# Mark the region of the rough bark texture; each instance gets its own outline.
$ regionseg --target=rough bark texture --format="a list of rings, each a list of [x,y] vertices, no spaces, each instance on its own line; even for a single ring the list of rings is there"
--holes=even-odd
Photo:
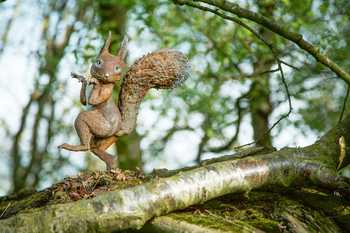
[[[242,158],[233,158],[223,161],[218,161],[197,167],[185,169],[167,177],[156,177],[142,184],[99,194],[94,198],[61,204],[54,204],[32,209],[27,209],[0,221],[1,228],[6,232],[53,232],[107,232],[115,230],[131,229],[140,229],[147,221],[156,216],[164,215],[177,210],[184,209],[193,205],[211,200],[227,194],[240,193],[247,193],[254,189],[263,188],[271,190],[279,188],[317,186],[326,190],[336,191],[342,194],[350,191],[349,179],[337,176],[336,168],[338,164],[339,152],[338,139],[343,136],[348,146],[350,142],[350,117],[347,117],[344,121],[328,133],[313,145],[303,148],[287,148],[267,154],[258,154]],[[287,213],[284,217],[299,227],[303,227],[297,218]],[[350,161],[344,161],[343,166],[348,165]],[[2,202],[1,207],[7,204]],[[28,225],[33,227],[28,229]]]
[[[321,192],[309,189],[300,191],[296,193],[291,191],[280,194],[262,191],[249,193],[249,195],[227,195],[207,202],[201,205],[197,205],[182,211],[175,212],[163,217],[159,217],[149,222],[142,228],[142,232],[244,232],[342,232],[338,225],[343,226],[343,229],[349,229],[349,223],[350,218],[349,213],[349,203],[343,207],[342,213],[333,210],[339,209],[340,198]],[[315,203],[322,201],[323,206],[315,206]]]

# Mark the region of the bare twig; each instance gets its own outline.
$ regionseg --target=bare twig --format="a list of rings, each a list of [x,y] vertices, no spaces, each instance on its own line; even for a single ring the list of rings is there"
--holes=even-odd
[[[284,74],[281,63],[280,59],[277,59],[277,61],[281,76],[281,79],[287,95],[288,103],[289,107],[288,112],[282,115],[270,128],[267,132],[268,133],[277,125],[278,125],[280,121],[289,116],[292,111],[292,106],[290,94],[288,86],[286,82]]]
[[[1,41],[0,48],[0,54],[2,54],[5,49],[6,45],[7,45],[9,33],[11,29],[13,24],[20,12],[20,5],[21,1],[20,0],[16,0],[16,2],[14,6],[13,12],[11,16],[7,22],[6,21],[5,29],[1,37],[0,43]]]
[[[231,77],[230,79],[238,80],[245,79],[253,79],[257,77],[261,77],[260,76],[265,74],[279,72],[279,70],[277,67],[276,69],[264,70],[266,71],[251,73],[253,74],[247,74],[247,75],[242,73],[242,74],[236,77]]]
[[[325,54],[320,52],[320,49],[309,42],[305,40],[301,34],[290,31],[287,27],[281,25],[272,19],[266,17],[256,12],[251,11],[240,7],[238,4],[223,0],[174,0],[175,3],[180,4],[184,4],[198,8],[202,8],[205,7],[199,3],[204,3],[209,5],[213,7],[216,7],[225,12],[228,12],[242,18],[244,18],[254,22],[270,30],[284,38],[298,45],[302,49],[312,55],[316,60],[324,65],[334,72],[340,78],[350,85],[350,74],[337,64],[329,57]],[[210,11],[214,13],[219,10],[214,10],[210,8],[206,7]],[[236,20],[228,19],[234,21]]]
[[[342,108],[340,116],[338,122],[339,123],[342,121],[344,113],[346,108],[346,104],[348,99],[350,90],[350,86],[348,84],[347,88],[346,95],[344,99]]]
[[[285,65],[290,67],[291,68],[299,71],[300,69],[300,68],[286,62],[280,59],[280,63],[281,63]]]
[[[199,164],[201,161],[204,150],[204,148],[209,139],[208,135],[204,132],[204,134],[198,146],[198,149],[196,157],[196,162]]]
[[[3,211],[0,216],[0,220],[6,212],[9,207],[10,207],[11,203],[12,202],[9,202],[5,209]]]
[[[277,70],[279,70],[281,76],[282,82],[286,92],[289,108],[288,112],[284,114],[265,132],[264,136],[257,140],[234,148],[237,149],[254,144],[260,141],[277,125],[284,119],[288,117],[292,111],[292,107],[290,93],[285,78],[284,72],[281,64],[284,64],[293,68],[299,69],[285,62],[280,59],[277,51],[271,43],[247,24],[240,20],[239,18],[225,14],[226,9],[223,10],[219,8],[214,4],[207,3],[215,7],[214,9],[209,7],[204,6],[197,2],[208,2],[206,1],[201,1],[183,0],[180,1],[175,1],[175,2],[188,5],[201,10],[211,12],[223,18],[234,22],[241,26],[250,32],[256,37],[264,44],[268,47],[274,56],[278,66]],[[207,0],[211,3],[212,1]],[[349,79],[350,81],[350,74]]]
[[[237,110],[236,130],[236,131],[230,140],[226,143],[223,145],[216,147],[208,148],[207,151],[212,152],[220,152],[229,149],[236,141],[238,137],[240,130],[241,121],[242,119],[243,109],[241,106],[241,101],[249,95],[249,90],[248,92],[244,94],[237,99],[235,103],[235,107]]]

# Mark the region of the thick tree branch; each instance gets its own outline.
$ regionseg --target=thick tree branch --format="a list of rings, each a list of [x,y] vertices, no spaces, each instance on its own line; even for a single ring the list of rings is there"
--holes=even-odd
[[[303,186],[317,186],[333,190],[350,190],[349,179],[337,176],[336,168],[339,155],[338,137],[343,136],[348,144],[350,141],[350,116],[342,121],[337,127],[328,133],[313,145],[303,148],[288,148],[268,154],[258,154],[239,159],[234,159],[212,163],[199,167],[184,170],[166,178],[155,178],[143,184],[132,187],[104,193],[94,198],[65,204],[58,204],[26,211],[0,221],[0,226],[5,232],[10,230],[18,232],[72,232],[77,230],[81,232],[108,231],[130,228],[141,228],[145,222],[153,217],[158,216],[221,196],[230,193],[247,192],[253,189],[265,187],[275,188],[280,187]]]
[[[286,26],[281,26],[279,23],[260,14],[240,7],[238,4],[223,0],[174,0],[175,3],[180,4],[185,4],[190,6],[194,6],[194,4],[203,3],[207,4],[213,7],[216,7],[226,12],[228,12],[238,16],[239,17],[247,19],[265,27],[288,40],[293,42],[314,57],[317,61],[321,63],[333,71],[339,77],[345,81],[350,86],[350,74],[338,65],[330,58],[325,54],[320,51],[320,49],[304,39],[302,35],[298,33],[290,31]]]

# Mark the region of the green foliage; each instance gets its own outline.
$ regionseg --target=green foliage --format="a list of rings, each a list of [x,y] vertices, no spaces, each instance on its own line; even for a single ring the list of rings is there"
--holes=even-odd
[[[204,134],[208,133],[209,139],[208,147],[212,142],[221,144],[229,140],[238,118],[235,102],[240,95],[244,93],[251,84],[252,78],[246,78],[253,66],[262,59],[272,55],[268,48],[249,32],[243,28],[210,13],[187,7],[178,7],[163,4],[164,10],[151,9],[152,14],[148,14],[144,21],[164,47],[185,47],[191,58],[195,69],[191,78],[185,85],[185,91],[178,92],[178,96],[186,103],[186,114],[190,115],[194,112],[200,112],[208,121],[203,121],[200,129]],[[294,109],[293,113],[294,117],[278,125],[275,137],[279,137],[279,133],[289,124],[293,124],[296,129],[307,136],[312,131],[319,135],[334,126],[338,121],[346,91],[345,83],[334,78],[334,74],[319,64],[315,60],[293,45],[277,36],[273,43],[280,53],[282,59],[299,68],[298,70],[283,66],[289,87],[291,91]],[[273,15],[275,20],[304,35],[306,39],[317,45],[342,67],[349,67],[348,54],[350,44],[348,22],[350,4],[346,1],[309,1],[257,1],[258,4],[276,4]],[[281,83],[280,76],[270,72],[267,76],[259,76],[255,79],[272,77],[275,81],[271,83],[271,96],[273,109],[279,109],[280,105],[286,105],[286,95]],[[242,100],[243,112],[248,113],[247,104],[253,97],[250,92],[247,99]],[[232,92],[225,96],[221,90],[231,87]],[[261,34],[261,29],[252,24],[251,26]],[[168,99],[167,108],[174,105]],[[251,3],[247,4],[250,8],[255,7]],[[183,112],[177,111],[182,116]]]
[[[202,121],[201,131],[208,134],[210,139],[208,145],[218,140],[222,143],[228,140],[237,121],[238,117],[235,103],[240,95],[246,92],[252,82],[252,78],[246,78],[251,72],[252,67],[263,58],[272,57],[270,50],[248,31],[215,15],[188,7],[178,7],[160,0],[158,5],[153,3],[145,3],[135,11],[136,18],[143,21],[145,25],[138,30],[141,35],[147,28],[160,43],[159,47],[170,47],[181,48],[186,51],[192,61],[194,69],[191,77],[177,94],[186,107],[186,113],[177,109],[178,119],[185,119],[174,125],[187,125],[186,119],[192,114],[200,112],[207,121]],[[311,129],[318,133],[323,132],[336,123],[345,93],[342,82],[330,78],[334,76],[303,52],[277,36],[274,40],[274,46],[280,51],[282,59],[295,66],[300,67],[300,70],[294,70],[284,66],[285,74],[291,90],[293,102],[298,100],[298,105],[294,109],[294,114],[299,115],[298,120],[286,122],[307,133]],[[339,16],[340,6],[344,6],[344,2],[333,5],[326,1],[309,1],[257,1],[260,5],[276,4],[273,15],[277,22],[281,22],[295,31],[303,34],[311,41],[317,44],[345,68],[348,44],[345,34],[341,35],[337,31],[347,30],[345,16]],[[278,75],[271,73],[267,76],[274,77],[276,81],[272,83],[272,104],[275,110],[282,104],[286,104],[286,98]],[[174,102],[178,99],[166,97],[164,105],[155,108],[163,113],[169,110],[169,106],[175,106]],[[249,94],[247,99],[242,100],[243,111],[248,113],[247,104],[254,97]],[[286,124],[280,124],[276,137]],[[231,89],[230,93],[223,93],[223,89]],[[256,30],[262,32],[254,25],[250,25]],[[259,75],[256,79],[268,77]],[[328,27],[334,23],[335,27]],[[311,89],[318,87],[311,93]],[[224,133],[227,129],[230,133]],[[249,8],[254,6],[250,3]]]
[[[130,33],[135,46],[142,45],[142,49],[167,47],[183,51],[190,58],[192,65],[191,77],[180,87],[173,92],[162,92],[161,97],[149,93],[144,103],[157,113],[158,118],[172,121],[169,127],[160,131],[156,137],[151,137],[149,131],[143,130],[140,140],[145,137],[152,141],[143,151],[151,152],[155,156],[160,156],[168,142],[178,131],[191,131],[198,135],[203,143],[201,150],[204,154],[213,147],[224,145],[234,139],[224,150],[232,150],[234,146],[252,139],[248,138],[246,130],[239,131],[238,137],[234,137],[240,122],[246,129],[252,126],[252,105],[269,106],[273,113],[269,115],[270,125],[282,114],[286,111],[286,95],[279,72],[267,72],[276,68],[276,61],[269,48],[250,32],[242,27],[211,13],[185,6],[175,5],[172,1],[162,0],[145,1],[141,0],[108,0],[91,1],[86,0],[69,3],[63,12],[58,6],[64,2],[43,1],[41,16],[50,15],[50,26],[49,35],[57,33],[57,41],[62,38],[61,32],[79,8],[85,9],[84,14],[74,25],[74,33],[68,45],[63,49],[55,49],[50,55],[45,52],[50,44],[43,34],[42,47],[38,48],[38,63],[43,64],[38,72],[41,78],[37,85],[40,93],[47,76],[54,77],[55,81],[47,94],[59,103],[62,96],[54,91],[67,85],[56,77],[61,70],[59,63],[72,53],[77,61],[82,66],[95,57],[109,30],[113,33],[112,51],[116,51],[124,34]],[[286,127],[292,124],[301,134],[308,135],[312,133],[320,135],[337,123],[346,91],[345,83],[335,78],[333,73],[319,64],[311,57],[289,42],[246,20],[242,21],[273,44],[281,59],[300,69],[296,70],[283,64],[286,80],[290,90],[294,109],[290,118],[281,122],[272,133],[274,139],[278,138]],[[291,30],[302,34],[305,39],[317,45],[342,67],[350,67],[349,55],[350,47],[350,28],[348,24],[350,16],[350,2],[346,0],[306,0],[302,1],[280,0],[249,1],[240,1],[242,7],[256,11],[270,18]],[[52,126],[53,135],[64,135],[70,131],[71,127],[60,121],[70,109],[65,109]],[[263,85],[258,92],[252,91],[252,85],[257,83]],[[130,146],[132,138],[125,138],[122,144]],[[262,96],[268,96],[271,101],[270,107]],[[66,163],[59,154],[62,164]],[[261,79],[270,79],[262,83]],[[50,10],[53,5],[56,10]],[[295,143],[290,138],[289,143]]]

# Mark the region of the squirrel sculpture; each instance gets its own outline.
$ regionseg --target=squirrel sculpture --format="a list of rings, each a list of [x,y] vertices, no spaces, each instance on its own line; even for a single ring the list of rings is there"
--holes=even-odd
[[[139,107],[148,90],[152,88],[163,89],[168,89],[176,87],[186,80],[189,75],[189,70],[190,66],[187,58],[183,53],[176,51],[167,49],[163,49],[147,54],[140,58],[125,72],[127,65],[125,61],[127,51],[128,37],[124,39],[116,56],[109,52],[111,41],[111,32],[100,52],[96,61],[91,67],[88,75],[90,78],[72,73],[72,77],[77,79],[82,82],[80,94],[80,100],[83,105],[87,104],[92,106],[90,110],[80,112],[74,123],[75,128],[80,139],[81,145],[72,145],[65,143],[59,146],[60,149],[64,149],[72,151],[86,151],[90,150],[97,156],[106,163],[107,171],[115,167],[114,157],[105,151],[117,141],[117,137],[131,133],[135,128]],[[125,73],[122,83],[118,101],[118,105],[113,101],[112,94],[115,83],[121,79],[124,73]],[[90,93],[87,93],[90,86],[92,88]]]

